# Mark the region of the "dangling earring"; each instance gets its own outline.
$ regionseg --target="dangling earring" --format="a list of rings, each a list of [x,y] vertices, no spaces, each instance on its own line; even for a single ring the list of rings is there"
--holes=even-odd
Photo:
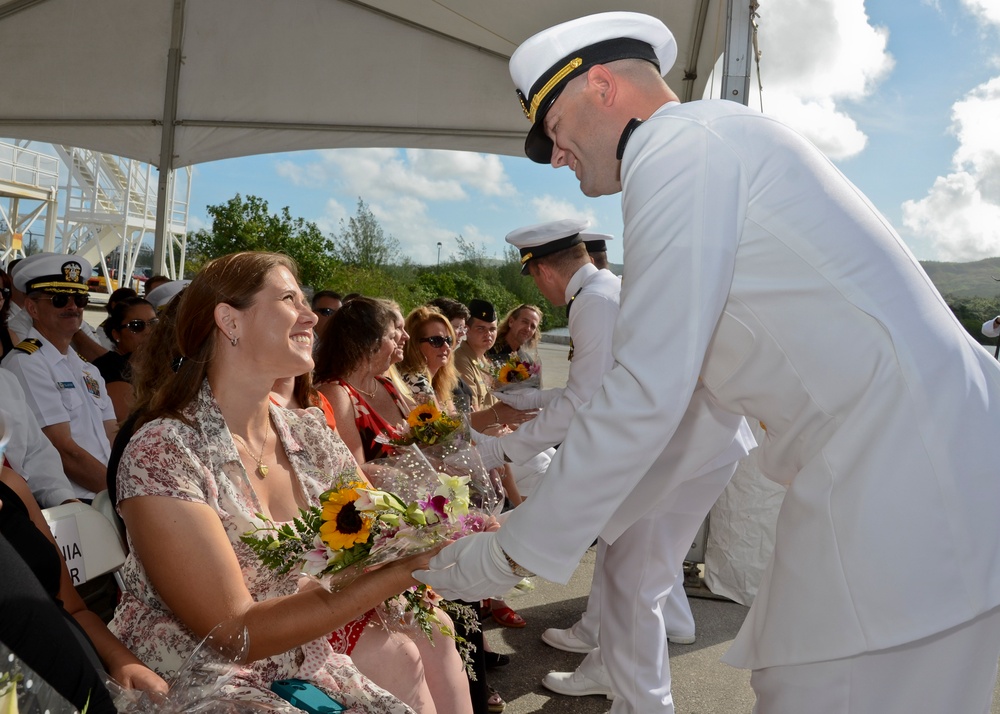
[[[238,342],[239,338],[234,336],[230,332],[230,338],[231,344],[232,346],[236,346]]]

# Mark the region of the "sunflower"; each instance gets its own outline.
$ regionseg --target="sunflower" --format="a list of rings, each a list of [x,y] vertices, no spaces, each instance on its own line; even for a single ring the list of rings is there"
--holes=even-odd
[[[322,518],[323,522],[320,528],[320,536],[324,543],[333,550],[349,549],[358,544],[367,542],[370,535],[371,525],[371,517],[355,508],[355,501],[360,497],[356,489],[364,485],[359,483],[353,483],[335,491],[331,491],[323,501]]]
[[[527,367],[522,363],[517,363],[516,365],[506,364],[501,368],[499,375],[499,381],[505,384],[523,381],[529,378],[529,373]]]
[[[417,427],[438,420],[441,416],[441,411],[432,403],[428,402],[420,405],[410,412],[407,419],[407,423],[412,427]]]

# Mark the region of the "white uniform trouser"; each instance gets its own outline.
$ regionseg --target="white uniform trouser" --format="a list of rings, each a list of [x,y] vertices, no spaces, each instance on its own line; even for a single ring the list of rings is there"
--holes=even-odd
[[[594,573],[586,609],[579,620],[573,627],[574,636],[595,648],[599,646],[600,601],[603,576],[603,563],[608,545],[603,539],[598,539]],[[679,636],[695,636],[695,623],[692,611],[684,590],[684,574],[682,569],[676,576],[668,596],[663,604],[663,617],[668,637]]]
[[[682,564],[706,515],[732,477],[736,466],[735,462],[673,488],[663,502],[604,550],[599,587],[599,649],[589,653],[578,669],[583,675],[610,685],[616,696],[610,714],[673,714],[667,639],[667,633],[686,635],[694,632],[694,625],[682,585]],[[682,600],[670,598],[676,584]],[[682,625],[669,617],[691,618]]]
[[[779,666],[755,670],[751,674],[751,684],[757,696],[754,714],[913,714],[917,712],[989,714],[997,677],[997,666],[1000,655],[1000,607],[940,634],[901,646],[842,659],[808,664]]]

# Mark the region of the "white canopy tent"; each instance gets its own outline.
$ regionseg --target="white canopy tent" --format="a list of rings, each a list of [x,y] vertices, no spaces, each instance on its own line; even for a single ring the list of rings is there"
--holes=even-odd
[[[727,46],[727,14],[735,7],[727,74],[736,82],[723,89],[727,98],[745,101],[750,15],[757,4],[733,0],[313,0],[0,0],[0,66],[4,71],[0,108],[0,136],[77,146],[148,162],[160,168],[160,199],[173,169],[203,162],[254,154],[337,147],[417,147],[521,155],[527,123],[518,107],[506,62],[521,41],[551,24],[609,9],[640,11],[661,17],[678,37],[678,61],[666,79],[684,101],[701,96],[710,73]],[[159,210],[154,261],[163,262],[163,211]]]

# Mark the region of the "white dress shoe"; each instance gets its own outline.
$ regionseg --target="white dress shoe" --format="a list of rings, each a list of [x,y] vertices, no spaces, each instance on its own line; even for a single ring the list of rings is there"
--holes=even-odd
[[[572,672],[551,672],[543,678],[542,685],[553,692],[569,696],[603,695],[610,700],[614,699],[614,694],[609,686],[589,678],[578,671]]]
[[[683,645],[687,645],[695,643],[696,637],[694,634],[690,635],[674,635],[668,634],[668,642],[674,644]]]
[[[595,648],[574,635],[573,627],[565,629],[550,628],[545,630],[541,636],[543,642],[554,648],[567,652],[580,653],[589,653]]]

